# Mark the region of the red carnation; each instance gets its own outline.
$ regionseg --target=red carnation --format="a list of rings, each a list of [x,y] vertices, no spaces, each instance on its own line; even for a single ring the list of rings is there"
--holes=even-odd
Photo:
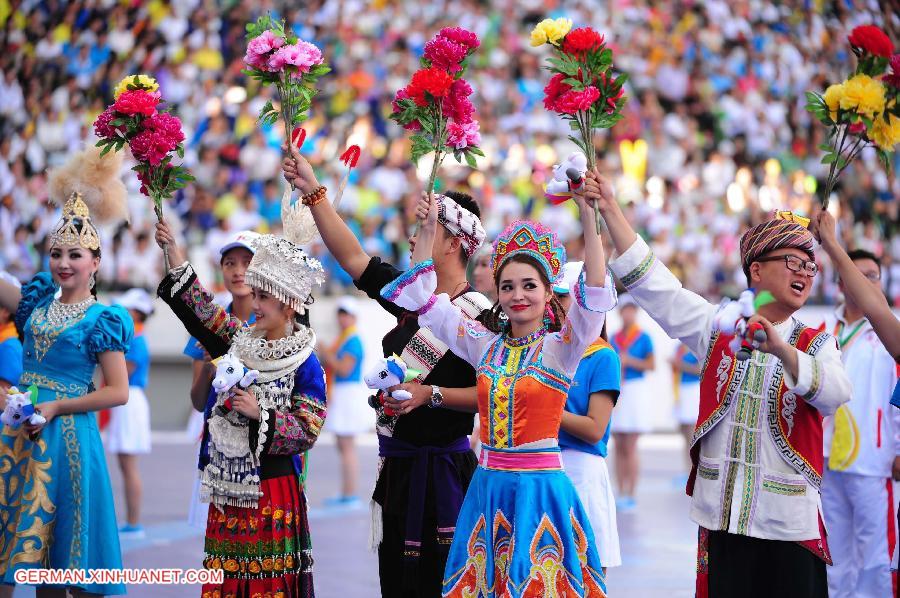
[[[894,48],[892,43],[888,36],[878,27],[873,25],[865,25],[854,28],[848,38],[848,40],[853,47],[860,48],[873,55],[886,58],[890,58],[893,53]]]
[[[124,91],[113,105],[113,109],[120,113],[128,115],[142,114],[146,116],[150,116],[154,114],[160,99],[160,94],[157,92],[150,92],[140,89]]]
[[[444,70],[436,67],[424,69],[420,69],[415,73],[406,89],[408,96],[413,99],[418,106],[425,106],[429,104],[425,94],[427,93],[434,98],[446,97],[453,83],[453,77]]]
[[[104,139],[119,137],[119,132],[124,132],[124,128],[120,126],[112,126],[110,123],[118,117],[110,106],[102,113],[98,116],[93,125],[96,134],[99,138]]]
[[[883,81],[886,84],[896,89],[900,89],[900,53],[893,55],[890,61],[890,65],[892,73],[884,76]]]
[[[474,50],[479,47],[480,42],[476,34],[460,27],[448,27],[440,30],[438,36],[447,39],[452,42],[465,46],[470,51]]]
[[[597,50],[603,45],[605,40],[604,36],[598,33],[591,28],[587,27],[583,27],[572,30],[565,36],[562,47],[563,52],[582,60],[586,54]]]
[[[563,94],[556,100],[555,107],[555,111],[565,114],[575,114],[576,112],[589,110],[592,105],[600,96],[599,90],[593,86],[589,86],[583,91],[577,91],[571,90]]]
[[[461,124],[466,124],[471,123],[474,117],[474,106],[469,98],[473,91],[468,82],[463,79],[459,79],[454,81],[446,98],[443,99],[442,109],[445,115]]]

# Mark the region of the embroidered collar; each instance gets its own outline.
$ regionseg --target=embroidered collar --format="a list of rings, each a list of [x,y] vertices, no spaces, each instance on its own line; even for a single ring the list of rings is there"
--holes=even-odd
[[[532,344],[547,334],[547,327],[542,326],[530,334],[520,337],[513,337],[508,335],[504,338],[504,342],[511,347],[520,347]]]

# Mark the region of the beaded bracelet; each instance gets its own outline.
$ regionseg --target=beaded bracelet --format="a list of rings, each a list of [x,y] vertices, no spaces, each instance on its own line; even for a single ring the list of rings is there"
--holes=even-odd
[[[311,207],[316,205],[326,198],[327,188],[323,185],[321,185],[313,191],[302,196],[301,199],[302,204]]]

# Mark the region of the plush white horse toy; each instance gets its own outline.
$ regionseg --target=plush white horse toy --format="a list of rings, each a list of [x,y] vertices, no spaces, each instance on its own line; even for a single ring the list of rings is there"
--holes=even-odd
[[[416,370],[409,368],[399,356],[393,355],[387,358],[381,358],[363,378],[368,388],[381,391],[385,394],[399,400],[408,400],[413,397],[410,392],[400,389],[388,393],[388,388],[413,380],[421,373]]]
[[[576,170],[582,179],[585,175],[587,170],[587,158],[582,152],[576,152],[569,155],[568,158],[561,163],[554,166],[553,171],[553,178],[547,184],[545,190],[545,197],[553,203],[556,204],[564,202],[572,197],[571,179],[566,172],[572,169]]]
[[[36,403],[38,391],[37,387],[33,385],[23,393],[15,387],[11,387],[8,391],[6,406],[0,417],[0,422],[15,428],[19,426],[26,421],[32,425],[40,425],[46,423],[46,419],[36,410]]]
[[[216,374],[212,382],[213,387],[217,393],[221,393],[229,391],[237,386],[244,390],[251,385],[259,376],[259,370],[250,370],[234,355],[229,353],[212,361],[216,366]],[[226,413],[232,409],[230,397],[224,401],[223,407]]]
[[[774,300],[769,292],[764,291],[757,296],[752,288],[742,291],[737,301],[727,301],[718,311],[714,317],[713,328],[727,335],[733,335],[729,347],[739,361],[745,361],[749,358],[753,350],[758,349],[760,344],[766,341],[766,335],[761,324],[748,325],[748,321],[757,311],[761,307]]]

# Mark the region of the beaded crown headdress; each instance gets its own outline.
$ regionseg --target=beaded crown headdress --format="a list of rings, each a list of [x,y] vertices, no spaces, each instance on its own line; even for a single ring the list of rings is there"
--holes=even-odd
[[[50,237],[51,246],[76,246],[95,251],[101,246],[96,224],[127,220],[126,188],[119,177],[122,161],[121,154],[111,152],[101,156],[99,148],[91,147],[72,155],[66,163],[49,174],[49,198],[55,203],[62,206],[62,218]]]
[[[89,209],[78,192],[74,192],[64,205],[62,212],[62,220],[57,229],[50,236],[50,246],[77,246],[91,250],[97,250],[100,246],[99,234],[91,221]]]
[[[541,267],[551,283],[557,280],[566,261],[566,254],[564,246],[560,243],[555,233],[550,229],[539,223],[530,221],[516,221],[509,225],[497,239],[494,244],[494,250],[491,260],[491,268],[495,278],[506,261],[514,255],[525,254],[535,259]]]

